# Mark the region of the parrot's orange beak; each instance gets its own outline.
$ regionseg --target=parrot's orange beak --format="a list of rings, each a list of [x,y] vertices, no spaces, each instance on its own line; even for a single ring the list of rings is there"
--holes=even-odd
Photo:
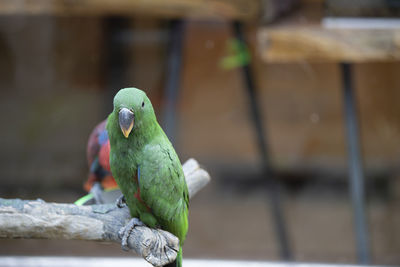
[[[134,125],[134,113],[128,109],[126,108],[122,108],[119,112],[119,124],[122,132],[126,139],[129,135]]]

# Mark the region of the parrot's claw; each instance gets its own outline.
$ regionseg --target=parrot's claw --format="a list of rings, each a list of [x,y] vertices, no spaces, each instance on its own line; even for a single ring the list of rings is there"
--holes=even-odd
[[[116,206],[119,208],[123,208],[127,206],[126,201],[124,195],[121,195],[116,201]]]
[[[137,218],[132,218],[129,222],[128,224],[121,228],[119,232],[118,233],[119,238],[121,238],[121,246],[123,250],[127,251],[129,250],[128,243],[128,239],[131,234],[133,230],[136,226],[145,226],[143,222],[142,222]]]

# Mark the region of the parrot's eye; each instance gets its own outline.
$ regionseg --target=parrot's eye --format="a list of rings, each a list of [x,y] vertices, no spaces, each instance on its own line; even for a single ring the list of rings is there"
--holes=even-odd
[[[144,107],[144,103],[145,105],[144,101],[143,101],[141,106]]]

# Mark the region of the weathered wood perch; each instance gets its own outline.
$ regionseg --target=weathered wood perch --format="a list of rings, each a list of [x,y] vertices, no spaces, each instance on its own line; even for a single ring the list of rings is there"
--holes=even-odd
[[[128,208],[117,208],[115,204],[110,204],[83,206],[79,206],[71,204],[47,203],[41,199],[35,200],[5,199],[0,198],[0,238],[33,238],[56,239],[71,239],[101,241],[112,241],[120,243],[120,239],[117,232],[131,219]],[[173,261],[176,257],[179,242],[178,238],[168,232],[158,229],[153,229],[141,226],[135,228],[130,236],[128,243],[129,248],[135,251],[151,264],[155,266],[162,266]],[[183,166],[183,168],[189,190],[189,196],[192,197],[209,182],[210,178],[209,174],[204,170],[200,168],[199,164],[194,159],[190,159]]]

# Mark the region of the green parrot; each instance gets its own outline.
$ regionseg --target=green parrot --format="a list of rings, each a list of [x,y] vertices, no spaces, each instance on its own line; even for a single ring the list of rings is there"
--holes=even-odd
[[[110,163],[111,171],[123,195],[117,204],[126,203],[133,218],[122,234],[122,247],[127,250],[127,238],[134,227],[143,223],[149,227],[154,228],[158,227],[171,233],[178,237],[180,242],[179,252],[173,266],[182,267],[182,248],[188,229],[188,216],[189,198],[187,186],[180,161],[172,145],[157,121],[151,102],[144,92],[135,88],[126,88],[120,90],[114,97],[114,108],[112,113],[108,116],[106,128],[108,132],[110,143]]]

